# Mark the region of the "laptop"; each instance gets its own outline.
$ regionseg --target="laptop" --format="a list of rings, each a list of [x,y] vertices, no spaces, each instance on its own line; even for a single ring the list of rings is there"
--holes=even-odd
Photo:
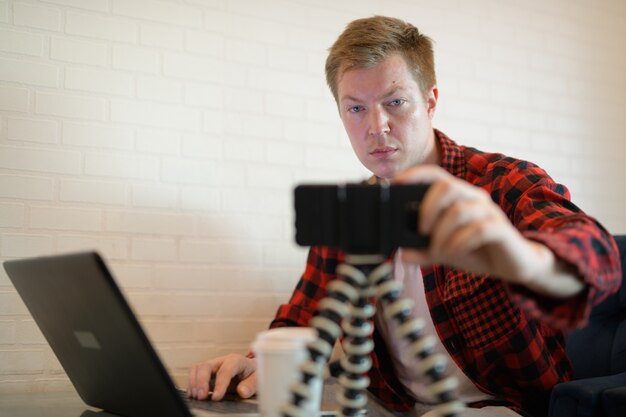
[[[6,272],[65,371],[82,400],[90,406],[127,417],[149,416],[154,417],[229,416],[247,417],[259,415],[257,402],[248,400],[221,402],[188,400],[183,392],[177,389],[128,304],[102,258],[95,251],[72,254],[6,261],[4,265]]]

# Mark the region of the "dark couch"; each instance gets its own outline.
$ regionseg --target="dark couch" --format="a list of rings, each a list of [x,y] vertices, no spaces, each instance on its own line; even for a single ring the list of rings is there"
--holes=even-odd
[[[620,251],[622,266],[622,286],[619,292],[609,297],[600,304],[593,308],[588,325],[569,334],[566,338],[568,355],[572,362],[574,370],[574,377],[572,381],[556,385],[551,396],[549,417],[626,417],[626,287],[624,283],[626,279],[626,235],[614,236]]]

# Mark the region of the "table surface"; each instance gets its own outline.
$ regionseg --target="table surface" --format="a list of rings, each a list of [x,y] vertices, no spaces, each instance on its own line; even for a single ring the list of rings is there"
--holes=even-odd
[[[7,394],[0,395],[0,417],[117,417],[117,415],[103,412],[100,410],[89,406],[85,404],[75,391],[67,391],[65,392],[29,393]],[[218,403],[205,403],[203,408],[221,413],[237,413],[244,406],[247,414],[251,412],[251,404],[246,404],[230,401],[223,401]],[[252,405],[252,409],[256,411],[256,406]]]
[[[0,394],[0,417],[116,417],[115,415],[107,413],[86,405],[74,391],[31,393]],[[322,404],[322,410],[339,410],[335,399],[339,385],[335,382],[325,383]],[[394,415],[386,410],[375,400],[370,395],[367,410],[368,417],[389,417]],[[215,411],[227,416],[232,406],[233,412],[241,411],[241,407],[235,402],[212,403],[216,406]]]
[[[97,410],[85,405],[76,392],[72,391],[64,392],[27,393],[9,394],[0,394],[0,416],[5,417],[80,417],[83,413],[88,414]]]

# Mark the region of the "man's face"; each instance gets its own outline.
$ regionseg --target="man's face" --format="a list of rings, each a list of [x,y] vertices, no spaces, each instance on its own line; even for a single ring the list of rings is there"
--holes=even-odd
[[[439,163],[432,125],[432,119],[437,101],[437,90],[435,86],[429,93],[429,97],[425,102],[418,85],[412,76],[403,58],[398,54],[393,54],[374,67],[366,69],[357,69],[345,71],[340,77],[338,84],[338,103],[340,116],[355,152],[361,163],[375,175],[382,178],[391,178],[400,172],[416,164]]]

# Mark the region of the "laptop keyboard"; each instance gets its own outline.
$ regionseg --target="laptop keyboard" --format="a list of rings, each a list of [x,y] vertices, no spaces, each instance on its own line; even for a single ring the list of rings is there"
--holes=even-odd
[[[179,390],[179,393],[190,409],[198,409],[211,412],[227,414],[240,413],[258,413],[258,406],[256,400],[243,400],[234,398],[230,398],[220,401],[204,401],[189,399],[185,391]]]
[[[196,409],[218,414],[238,414],[242,415],[259,414],[257,399],[247,400],[241,399],[234,394],[226,394],[225,399],[221,401],[204,401],[189,399],[185,390],[177,390],[187,405],[191,410]],[[318,417],[338,417],[338,408],[324,403]]]

